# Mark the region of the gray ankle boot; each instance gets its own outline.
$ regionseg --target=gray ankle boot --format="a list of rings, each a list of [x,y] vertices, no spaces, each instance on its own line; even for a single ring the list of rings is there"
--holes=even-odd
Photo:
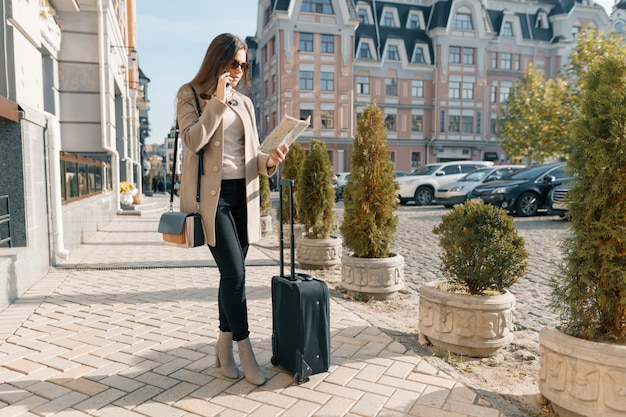
[[[266,382],[265,377],[261,369],[256,360],[251,344],[250,339],[248,338],[237,342],[240,361],[246,380],[252,384],[257,385],[262,385]]]
[[[239,372],[233,355],[232,336],[232,332],[224,332],[220,331],[220,335],[215,346],[216,368],[219,368],[222,375],[228,378],[235,379],[239,377]]]

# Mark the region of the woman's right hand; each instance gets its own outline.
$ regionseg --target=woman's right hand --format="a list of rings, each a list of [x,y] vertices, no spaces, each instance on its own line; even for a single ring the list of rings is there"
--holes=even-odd
[[[230,86],[233,80],[228,71],[226,71],[218,77],[218,82],[215,93],[216,98],[224,102],[227,94],[227,90]]]

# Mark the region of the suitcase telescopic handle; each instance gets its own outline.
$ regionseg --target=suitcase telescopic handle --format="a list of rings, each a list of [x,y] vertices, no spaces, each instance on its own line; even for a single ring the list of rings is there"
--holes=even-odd
[[[294,282],[296,279],[294,258],[295,256],[294,246],[295,248],[294,235],[294,206],[293,201],[294,195],[293,191],[294,181],[293,179],[281,179],[279,183],[279,207],[280,239],[279,237],[280,245],[280,276],[285,278],[284,271],[284,244],[283,221],[283,186],[289,187],[290,196],[289,200],[290,210],[290,275],[288,278]]]

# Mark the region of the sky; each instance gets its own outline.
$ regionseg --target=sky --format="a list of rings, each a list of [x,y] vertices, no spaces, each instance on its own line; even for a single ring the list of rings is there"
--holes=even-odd
[[[136,0],[137,47],[139,64],[144,74],[151,81],[148,85],[148,96],[150,108],[148,115],[151,127],[150,137],[146,139],[146,143],[161,144],[173,125],[175,118],[175,96],[180,86],[189,81],[196,75],[208,46],[214,37],[222,33],[229,32],[237,35],[244,40],[248,36],[254,36],[256,32],[258,5],[258,0]],[[610,13],[613,0],[596,1]]]

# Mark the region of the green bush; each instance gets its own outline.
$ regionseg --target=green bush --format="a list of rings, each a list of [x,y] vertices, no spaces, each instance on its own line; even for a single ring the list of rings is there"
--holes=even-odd
[[[397,217],[395,213],[398,203],[394,172],[387,141],[383,111],[374,104],[366,107],[358,121],[357,134],[354,140],[350,176],[343,193],[344,203],[344,217],[340,227],[344,245],[351,250],[354,257],[369,258],[384,258],[389,256],[393,238],[397,227]]]
[[[150,171],[144,177],[144,183],[143,187],[144,191],[152,191],[153,183],[153,177]]]
[[[480,201],[468,201],[455,207],[443,216],[440,224],[434,227],[433,232],[440,236],[439,245],[443,251],[440,257],[442,264],[441,268],[444,275],[452,284],[468,290],[470,294],[481,295],[490,290],[500,293],[515,283],[525,273],[528,255],[526,251],[523,238],[518,235],[512,218],[501,208]]]
[[[270,215],[272,207],[271,201],[271,197],[270,199],[271,194],[269,182],[269,178],[264,175],[259,175],[260,199],[260,209],[261,215]]]
[[[305,237],[311,239],[328,239],[334,229],[335,205],[335,194],[332,185],[332,173],[330,159],[324,142],[316,139],[311,139],[308,155],[305,158],[299,182],[296,198],[299,209],[299,220],[303,224]]]
[[[574,123],[571,158],[568,162],[568,168],[575,179],[568,194],[568,225],[573,234],[563,242],[564,260],[560,276],[553,281],[554,292],[552,308],[560,313],[563,323],[562,330],[568,334],[585,339],[626,341],[626,129],[626,58],[616,53],[608,53],[603,57],[596,58],[582,78],[580,116]]]
[[[294,194],[294,200],[297,193],[299,180],[303,167],[305,157],[305,153],[301,144],[294,142],[291,146],[289,151],[282,165],[281,174],[281,178],[286,179],[291,179],[295,182],[293,188]],[[283,192],[283,211],[282,216],[284,224],[288,224],[291,218],[289,210],[289,196],[288,192]],[[295,224],[299,223],[299,211],[298,202],[294,201],[294,222]]]

